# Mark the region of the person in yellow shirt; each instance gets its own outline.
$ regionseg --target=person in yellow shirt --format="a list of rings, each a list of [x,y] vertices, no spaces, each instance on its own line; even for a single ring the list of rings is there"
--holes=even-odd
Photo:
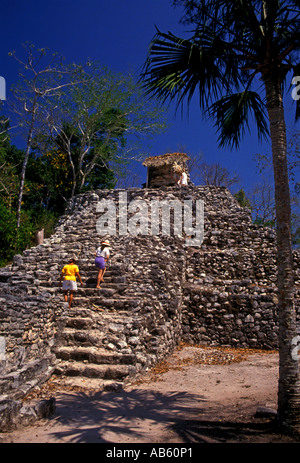
[[[81,277],[79,273],[79,269],[74,259],[70,259],[69,264],[65,265],[62,270],[60,280],[60,286],[62,283],[62,287],[64,292],[64,296],[65,302],[69,302],[69,309],[70,308],[73,300],[74,291],[77,291],[77,283],[76,279],[78,278],[81,284],[83,284]],[[69,301],[68,300],[68,291],[69,293]]]

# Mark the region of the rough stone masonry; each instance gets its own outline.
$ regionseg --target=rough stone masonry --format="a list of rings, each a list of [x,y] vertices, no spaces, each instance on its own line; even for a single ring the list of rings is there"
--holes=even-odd
[[[276,349],[278,333],[276,275],[275,231],[252,224],[250,210],[241,207],[227,189],[208,186],[175,186],[156,189],[99,190],[76,196],[68,205],[52,236],[41,244],[15,256],[13,263],[0,271],[0,431],[20,423],[20,413],[26,421],[40,414],[35,410],[23,408],[22,399],[33,387],[44,382],[54,373],[86,376],[108,378],[108,368],[115,379],[117,375],[132,376],[156,363],[173,350],[180,341],[208,345]],[[121,217],[117,208],[115,228],[99,229],[99,223],[103,224],[104,210],[98,204],[118,204],[121,192],[127,203],[127,220],[137,220],[138,216],[130,206],[134,202],[151,207],[153,201],[204,202],[204,235],[200,246],[187,246],[187,240],[192,237],[183,229],[181,234],[175,232],[171,222],[170,235],[159,231],[155,234],[118,234]],[[75,297],[74,312],[70,313],[64,307],[62,294],[58,284],[61,268],[71,256],[76,258],[84,284]],[[111,263],[107,272],[108,278],[101,292],[95,290],[94,251],[104,237],[111,241]],[[300,254],[294,251],[297,313],[299,313]],[[124,365],[113,372],[112,362]],[[85,367],[83,372],[79,367],[83,360]]]

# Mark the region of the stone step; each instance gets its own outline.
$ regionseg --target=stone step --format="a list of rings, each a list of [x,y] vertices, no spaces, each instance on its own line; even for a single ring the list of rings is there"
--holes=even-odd
[[[104,313],[101,313],[102,317],[82,317],[78,316],[70,317],[66,317],[65,329],[70,328],[80,330],[91,330],[91,332],[95,330],[102,332],[106,330],[110,330],[111,332],[116,331],[122,332],[124,327],[129,324],[133,324],[137,326],[141,323],[138,319],[132,318],[125,313],[122,316],[122,318],[111,317],[107,318],[103,317]]]
[[[105,282],[101,284],[101,289],[96,288],[96,284],[88,286],[84,281],[82,286],[78,281],[77,283],[77,289],[76,294],[85,296],[89,297],[90,296],[97,296],[97,297],[101,296],[106,297],[114,294],[123,293],[127,286],[121,284]],[[48,291],[53,293],[57,291],[58,293],[63,291],[62,287],[54,283],[49,282],[47,287],[45,284],[39,286],[39,291]]]
[[[49,268],[49,265],[34,261],[29,263],[31,270],[37,276],[42,279],[42,278],[47,279],[49,274],[58,276],[59,279],[62,267],[57,265]],[[120,277],[124,276],[124,271],[126,268],[123,263],[122,266],[112,265],[109,264],[106,268],[105,275],[107,277]],[[83,275],[97,276],[98,272],[97,268],[89,263],[83,264],[78,264],[79,269],[79,273]],[[1,278],[6,280],[14,274],[4,273],[1,274]]]
[[[127,287],[123,285],[114,283],[109,283],[103,282],[100,289],[96,288],[96,284],[88,285],[85,282],[82,286],[79,282],[75,294],[76,297],[81,296],[85,298],[95,297],[99,299],[110,298],[116,295],[119,299],[123,295]],[[62,287],[56,284],[50,283],[47,285],[43,284],[38,286],[38,293],[48,293],[52,295],[57,295],[61,294],[63,297],[63,291]],[[33,292],[37,292],[35,288]]]
[[[102,344],[102,340],[107,336],[113,334],[120,337],[128,329],[127,327],[135,326],[135,328],[140,327],[140,322],[127,318],[125,320],[113,319],[98,321],[92,319],[75,317],[73,318],[68,318],[66,322],[64,330],[60,334],[60,339],[65,339],[70,341],[74,340],[74,343],[79,342],[83,342],[87,343],[96,342],[97,347]]]
[[[120,296],[116,298],[106,297],[104,291],[101,293],[99,290],[99,295],[95,296],[81,296],[75,295],[73,301],[72,308],[77,306],[84,307],[90,307],[96,306],[97,309],[101,311],[101,310],[138,310],[142,301],[134,297],[120,297]]]
[[[132,324],[128,326],[123,326],[120,324],[111,324],[108,326],[103,326],[102,330],[97,328],[91,329],[80,330],[76,328],[66,327],[59,337],[59,345],[62,347],[66,347],[76,349],[79,347],[86,348],[104,349],[104,353],[107,353],[111,359],[111,353],[114,352],[121,355],[132,354],[131,338],[130,333]],[[53,351],[56,352],[56,347]],[[90,353],[86,354],[90,356]]]
[[[75,295],[79,296],[103,298],[106,298],[110,296],[117,295],[118,295],[118,299],[120,293],[122,294],[126,288],[126,286],[114,283],[107,283],[105,282],[101,284],[101,289],[98,289],[93,286],[94,287],[88,287],[84,284],[82,287],[79,283],[78,288]]]
[[[55,284],[59,283],[60,276],[60,272],[53,272],[45,271],[39,270],[32,271],[31,274],[24,274],[25,278],[37,279],[41,282],[49,282]],[[108,282],[115,283],[121,283],[126,284],[126,274],[118,272],[112,272],[107,269],[104,275],[104,280]],[[80,274],[83,280],[97,280],[98,274],[97,269],[93,270],[89,269],[83,271],[80,268]],[[20,279],[22,274],[21,274],[11,276],[12,279]],[[5,278],[9,278],[7,275]]]
[[[64,345],[80,346],[87,347],[85,346],[103,347],[103,340],[105,337],[104,331],[92,330],[88,328],[84,329],[79,329],[70,327],[66,327],[60,337],[62,343],[66,344]]]
[[[46,277],[46,275],[39,278],[38,278],[40,285],[42,285],[46,287],[57,287],[59,284],[59,276],[57,279],[49,278],[48,274]],[[105,283],[116,284],[122,283],[124,284],[126,283],[125,279],[120,277],[120,278],[107,275],[106,274],[104,279]],[[97,275],[93,274],[92,275],[88,275],[84,274],[81,272],[81,276],[84,283],[87,284],[87,283],[96,285],[97,279]],[[78,279],[77,282],[79,281]]]
[[[106,379],[92,378],[77,376],[69,377],[61,376],[57,376],[53,375],[51,379],[51,383],[56,386],[57,390],[61,389],[62,391],[71,390],[77,390],[90,392],[105,391],[118,391],[122,390],[123,386],[123,382],[119,382],[118,380],[112,380]]]
[[[70,327],[75,328],[79,330],[90,330],[94,324],[94,319],[89,317],[73,317],[69,318],[69,316],[66,321],[66,327]]]
[[[105,275],[104,280],[105,281],[101,282],[101,287],[106,287],[115,288],[119,290],[122,288],[126,289],[126,280],[122,277],[110,277]],[[95,276],[87,276],[83,274],[84,275],[81,275],[83,283],[84,283],[85,287],[90,288],[96,288],[97,282],[97,277]]]
[[[118,274],[123,273],[125,267],[125,263],[123,262],[117,262],[115,261],[114,263],[110,260],[106,266],[106,273],[109,273],[117,275]],[[97,268],[94,264],[94,261],[82,259],[78,259],[77,264],[78,266],[80,271],[91,271],[95,273],[97,273],[98,269]]]
[[[126,354],[118,352],[113,352],[108,350],[104,348],[98,348],[94,346],[62,346],[54,350],[58,359],[66,361],[88,362],[89,364],[106,365],[134,365],[135,361],[135,354]]]
[[[54,373],[56,375],[69,376],[105,379],[122,381],[123,380],[130,375],[135,373],[135,367],[131,365],[115,364],[108,365],[104,364],[93,364],[82,362],[72,361],[62,361],[56,365]]]
[[[88,307],[86,306],[72,306],[71,309],[66,309],[64,316],[65,319],[70,321],[75,318],[87,318],[93,321],[99,325],[100,324],[110,322],[126,323],[134,321],[139,321],[140,317],[130,311],[124,310],[115,311],[105,310],[96,305],[92,305]]]

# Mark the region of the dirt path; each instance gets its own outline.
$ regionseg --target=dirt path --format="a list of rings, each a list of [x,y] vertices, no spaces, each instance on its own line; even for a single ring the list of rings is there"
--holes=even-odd
[[[133,384],[128,384],[122,392],[99,392],[92,394],[76,391],[55,392],[56,412],[51,419],[43,420],[32,426],[6,434],[0,434],[0,442],[7,443],[175,443],[255,443],[300,442],[290,437],[278,434],[273,427],[270,419],[253,417],[260,406],[276,409],[278,374],[278,354],[255,351],[182,346],[170,357]],[[46,391],[40,391],[40,395],[46,394]]]

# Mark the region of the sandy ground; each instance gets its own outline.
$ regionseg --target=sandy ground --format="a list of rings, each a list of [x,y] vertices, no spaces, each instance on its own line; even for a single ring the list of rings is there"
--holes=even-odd
[[[222,443],[300,443],[294,438],[279,434],[270,418],[254,416],[260,406],[277,409],[278,354],[258,351],[181,346],[167,359],[134,383],[129,384],[120,392],[103,392],[87,393],[83,391],[50,391],[56,400],[56,410],[53,417],[38,422],[32,426],[0,435],[0,443],[112,443],[116,444],[159,443],[179,444]],[[46,394],[46,388],[40,395]]]

